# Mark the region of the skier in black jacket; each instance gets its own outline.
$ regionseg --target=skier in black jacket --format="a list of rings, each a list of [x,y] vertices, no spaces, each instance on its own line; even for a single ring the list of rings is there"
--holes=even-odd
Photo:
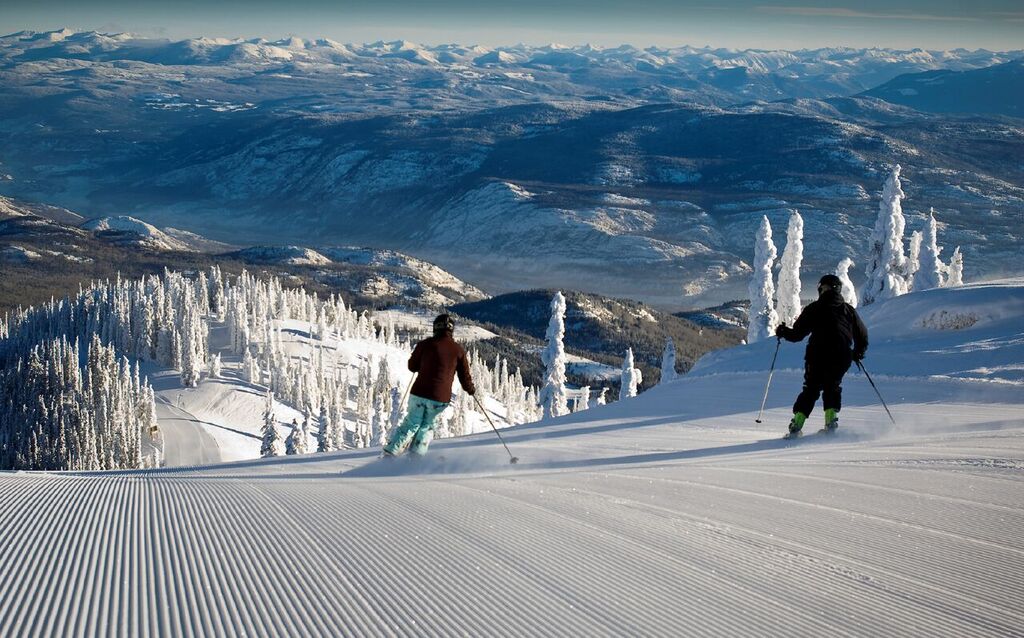
[[[867,330],[855,309],[843,300],[841,279],[834,275],[824,275],[818,285],[819,298],[804,308],[791,329],[782,323],[776,330],[776,336],[797,343],[810,335],[805,354],[805,374],[803,388],[793,407],[794,416],[789,426],[790,436],[798,436],[818,397],[823,394],[823,405],[825,412],[825,431],[830,432],[838,428],[838,413],[841,407],[841,382],[852,362],[862,360],[868,347]]]

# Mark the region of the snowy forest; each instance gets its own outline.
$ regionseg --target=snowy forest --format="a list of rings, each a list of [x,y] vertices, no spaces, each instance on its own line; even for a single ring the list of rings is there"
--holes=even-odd
[[[277,278],[260,280],[245,272],[229,283],[217,266],[192,276],[170,271],[141,279],[98,282],[72,296],[16,312],[0,322],[0,469],[95,470],[138,468],[161,464],[156,399],[145,372],[175,369],[183,389],[221,378],[230,365],[247,384],[265,393],[262,455],[269,456],[380,445],[403,416],[403,381],[409,372],[395,369],[386,353],[398,353],[399,361],[408,357],[416,333],[374,323],[369,314],[352,311],[337,295],[323,300],[301,289],[286,289]],[[471,350],[470,363],[480,399],[500,412],[499,422],[506,426],[541,418],[535,390],[524,385],[521,374],[501,358],[489,365]],[[469,414],[475,410],[464,392],[457,395],[437,434],[439,438],[467,433]],[[296,357],[282,346],[283,331],[301,331],[321,344],[313,353]],[[338,349],[340,343],[364,352],[357,366],[338,365],[328,350]],[[275,410],[283,406],[305,417],[290,424],[275,420]],[[211,349],[211,330],[220,334],[223,347]]]

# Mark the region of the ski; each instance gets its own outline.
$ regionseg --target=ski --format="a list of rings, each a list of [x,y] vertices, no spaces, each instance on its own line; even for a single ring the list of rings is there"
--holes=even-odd
[[[838,428],[823,428],[808,436],[815,436],[819,435],[826,436],[832,436],[836,435]],[[782,440],[795,440],[803,437],[804,435],[803,430],[786,433],[782,438]]]

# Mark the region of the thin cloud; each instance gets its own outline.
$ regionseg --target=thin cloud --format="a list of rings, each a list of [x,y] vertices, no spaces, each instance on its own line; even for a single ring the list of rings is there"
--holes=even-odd
[[[924,21],[976,22],[979,18],[960,16],[946,16],[930,14],[873,12],[856,10],[845,8],[806,7],[802,6],[774,6],[768,5],[755,7],[757,11],[777,14],[816,17],[826,17],[856,19],[886,19]]]

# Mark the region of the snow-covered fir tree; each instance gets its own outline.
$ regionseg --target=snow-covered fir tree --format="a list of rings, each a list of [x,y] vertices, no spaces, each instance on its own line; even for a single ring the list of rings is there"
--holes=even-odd
[[[901,201],[904,197],[900,180],[901,166],[896,164],[884,185],[877,219],[872,233],[870,250],[865,272],[866,278],[861,291],[860,305],[865,306],[877,301],[891,298],[907,293],[909,286],[907,278],[908,264],[904,249],[905,220],[903,215]]]
[[[221,356],[219,353],[210,357],[210,374],[211,378],[220,378],[222,375],[222,361]]]
[[[661,375],[659,383],[663,383],[675,380],[678,376],[676,369],[676,352],[673,339],[671,337],[667,337],[661,361]]]
[[[335,444],[338,438],[336,432],[336,427],[332,422],[327,404],[326,403],[321,406],[318,422],[319,427],[317,438],[317,452],[328,452],[336,450]]]
[[[913,290],[918,291],[941,287],[944,283],[944,275],[946,268],[940,258],[941,248],[937,243],[937,223],[932,209],[925,227],[919,260],[920,264],[913,281]]]
[[[302,426],[297,421],[293,420],[290,433],[285,441],[285,449],[287,455],[299,455],[308,453],[308,442],[306,432]]]
[[[389,427],[392,431],[400,425],[405,415],[405,407],[402,402],[402,393],[398,387],[392,387],[390,394],[390,402],[391,406]]]
[[[959,245],[954,250],[948,270],[948,277],[944,284],[945,287],[963,286],[963,259],[960,247]]]
[[[775,290],[772,271],[777,252],[776,248],[772,241],[772,230],[768,218],[764,215],[756,237],[753,274],[748,290],[750,295],[750,306],[747,342],[752,343],[772,335],[778,323],[774,300]]]
[[[620,378],[620,392],[619,399],[631,398],[637,396],[639,386],[642,381],[642,375],[640,370],[634,366],[634,357],[632,348],[628,348],[625,357]]]
[[[607,387],[602,387],[597,397],[596,402],[597,405],[607,405],[607,400],[606,396],[608,389]]]
[[[921,248],[924,236],[921,231],[913,231],[910,238],[905,272],[908,292],[913,289],[913,282],[920,267]]]
[[[794,211],[789,220],[787,231],[787,242],[782,254],[777,293],[777,311],[778,321],[791,326],[799,315],[801,310],[801,282],[800,278],[803,252],[803,220],[799,213]]]
[[[246,380],[251,384],[259,384],[261,381],[260,368],[257,358],[253,356],[250,348],[246,347],[242,365]]]
[[[551,316],[546,335],[546,347],[542,354],[542,361],[545,367],[544,382],[540,392],[539,400],[542,407],[544,416],[553,418],[568,414],[568,407],[565,383],[566,358],[563,341],[565,332],[564,324],[566,300],[559,290],[553,297],[551,304]]]
[[[854,265],[853,260],[847,257],[841,260],[837,266],[835,274],[840,280],[842,284],[842,295],[845,302],[856,308],[857,306],[857,297],[855,288],[849,276],[849,271]]]
[[[273,395],[268,391],[266,397],[266,406],[263,415],[263,424],[261,428],[261,457],[266,457],[279,456],[284,454],[284,448],[276,427],[276,420],[273,408]]]

